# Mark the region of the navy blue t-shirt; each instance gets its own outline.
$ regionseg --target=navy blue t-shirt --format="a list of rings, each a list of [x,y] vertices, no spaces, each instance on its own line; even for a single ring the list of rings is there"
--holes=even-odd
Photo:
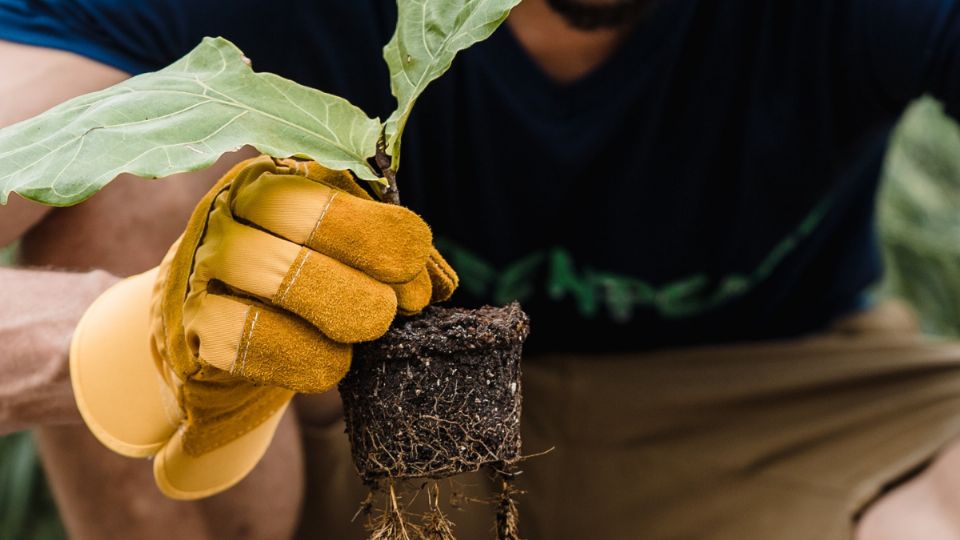
[[[459,55],[452,69],[419,100],[405,135],[400,184],[404,202],[425,217],[463,282],[454,302],[467,305],[520,299],[534,321],[530,350],[638,350],[646,348],[783,337],[814,331],[861,305],[864,289],[881,275],[872,215],[878,174],[890,130],[908,101],[928,91],[944,100],[952,113],[960,106],[960,0],[663,0],[609,60],[581,79],[567,86],[553,82],[523,49],[505,24],[488,40]],[[369,114],[385,118],[394,106],[380,49],[390,37],[396,15],[394,0],[275,0],[268,5],[252,0],[0,0],[0,39],[70,50],[132,73],[158,69],[192,49],[203,36],[223,35],[243,49],[256,67],[350,99]]]

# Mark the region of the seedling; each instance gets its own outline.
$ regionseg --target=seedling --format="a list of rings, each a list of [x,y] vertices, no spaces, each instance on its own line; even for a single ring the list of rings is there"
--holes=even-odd
[[[272,157],[310,159],[334,170],[349,170],[359,180],[367,181],[383,201],[399,204],[396,176],[400,163],[402,134],[415,102],[429,84],[447,71],[458,52],[490,36],[520,0],[399,0],[397,29],[383,50],[398,108],[384,121],[370,117],[348,101],[269,73],[255,73],[240,50],[224,38],[207,38],[184,58],[157,72],[142,74],[109,88],[72,99],[36,117],[0,130],[0,203],[6,203],[11,192],[46,205],[69,206],[85,200],[123,172],[150,179],[207,168],[224,154],[248,145]],[[527,319],[517,306],[469,311],[432,308],[415,319],[399,321],[382,340],[357,348],[354,367],[341,386],[355,462],[362,478],[379,487],[387,502],[383,515],[373,518],[372,538],[453,538],[449,522],[438,507],[439,489],[434,485],[424,488],[431,509],[419,525],[411,522],[397,502],[397,479],[442,477],[491,465],[503,485],[497,529],[501,538],[517,538],[516,510],[509,481],[519,456],[520,348],[528,330]]]
[[[384,197],[393,197],[395,176],[400,163],[402,133],[415,103],[427,86],[448,70],[458,52],[490,36],[519,0],[407,0],[398,2],[398,25],[383,53],[390,71],[391,89],[399,107],[384,121],[370,117],[345,99],[304,86],[273,74],[254,72],[239,49],[224,38],[207,38],[186,56],[160,71],[139,75],[107,89],[74,98],[38,116],[0,130],[0,202],[5,204],[11,192],[47,205],[70,206],[86,199],[123,172],[146,178],[159,178],[209,167],[223,154],[248,145],[270,156],[310,159],[334,170],[349,170],[358,178],[373,183]]]

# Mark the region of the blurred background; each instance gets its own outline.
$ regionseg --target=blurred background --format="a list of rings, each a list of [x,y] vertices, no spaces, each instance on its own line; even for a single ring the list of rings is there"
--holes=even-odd
[[[879,297],[898,297],[910,303],[918,311],[925,333],[946,337],[960,337],[960,126],[944,115],[940,104],[928,97],[915,103],[904,116],[893,137],[887,158],[878,205],[879,227],[887,268],[885,278],[872,292]],[[32,439],[27,432],[0,437],[0,539],[37,540],[58,540],[66,538],[44,479]],[[16,246],[0,250],[0,264],[9,264]]]

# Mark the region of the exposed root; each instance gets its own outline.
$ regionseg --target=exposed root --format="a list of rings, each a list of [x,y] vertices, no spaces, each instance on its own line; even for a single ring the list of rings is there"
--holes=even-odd
[[[423,540],[456,540],[452,530],[454,525],[442,511],[439,506],[440,491],[438,484],[434,483],[427,488],[427,495],[429,503],[429,509],[427,513],[424,517],[423,532]]]
[[[418,526],[409,522],[405,517],[405,512],[400,505],[394,487],[393,480],[387,480],[389,489],[383,510],[368,523],[367,527],[370,532],[369,540],[414,540],[422,537],[422,531]]]
[[[500,492],[497,498],[497,536],[499,540],[520,540],[519,529],[519,513],[515,497],[524,493],[513,485],[513,478],[519,473],[501,470],[496,472],[496,477],[500,484]]]
[[[370,490],[362,502],[361,500],[360,506],[357,511],[351,519],[351,523],[355,522],[360,515],[369,516],[373,508],[373,505],[375,501],[375,494],[379,489],[376,483],[369,486]]]
[[[363,502],[354,519],[363,514],[368,516],[366,527],[370,533],[369,540],[456,540],[454,533],[455,524],[440,507],[441,490],[438,481],[422,482],[418,488],[409,485],[405,488],[394,479],[387,479],[380,483],[371,485],[371,492]],[[487,468],[500,491],[492,497],[480,499],[466,496],[453,479],[448,479],[451,488],[450,505],[459,510],[468,510],[467,505],[473,503],[496,506],[495,532],[498,540],[520,540],[519,527],[519,514],[516,497],[525,493],[514,485],[514,479],[521,473],[514,465],[501,463]],[[413,502],[422,494],[427,498],[427,509],[423,513],[412,511]],[[399,493],[415,493],[408,501]]]

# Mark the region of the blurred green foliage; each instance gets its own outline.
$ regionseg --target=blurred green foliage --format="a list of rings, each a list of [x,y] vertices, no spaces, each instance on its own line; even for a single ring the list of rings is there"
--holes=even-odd
[[[880,294],[903,297],[918,310],[924,330],[929,334],[952,337],[960,336],[960,129],[954,121],[945,115],[940,104],[933,99],[925,98],[915,103],[904,116],[893,138],[885,167],[884,180],[878,203],[878,220],[880,236],[883,242],[886,274],[879,288]]]
[[[887,270],[884,281],[876,287],[879,295],[902,297],[918,309],[924,329],[931,334],[946,336],[960,336],[960,128],[944,114],[939,104],[931,99],[921,99],[910,108],[893,136],[878,204],[879,227]],[[0,438],[0,539],[33,540],[61,540],[65,537],[39,466],[32,438],[26,432]],[[0,249],[0,264],[10,264],[15,248]]]
[[[37,457],[37,451],[30,433],[24,432],[0,437],[0,540],[65,540],[67,536],[60,521]],[[0,248],[0,266],[8,266],[13,264],[17,249],[17,243]]]
[[[24,432],[0,437],[0,540],[65,540],[66,536],[39,464],[33,439],[29,433]],[[0,248],[0,266],[7,266],[14,262],[17,244]]]
[[[16,252],[17,246],[17,242],[8,246],[0,248],[0,266],[7,266],[12,264],[14,260],[14,256]]]
[[[0,438],[0,539],[33,540],[66,540],[66,535],[47,487],[38,460],[33,440],[29,433],[18,433]]]

